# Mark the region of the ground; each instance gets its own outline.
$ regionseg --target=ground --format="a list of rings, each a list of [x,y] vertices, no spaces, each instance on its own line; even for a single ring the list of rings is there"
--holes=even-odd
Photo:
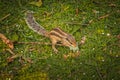
[[[39,0],[39,2],[35,3],[37,1],[27,0],[0,0],[0,33],[4,34],[8,39],[12,41],[14,45],[14,49],[11,51],[20,56],[14,59],[14,60],[9,62],[8,59],[11,56],[9,47],[0,39],[0,80],[29,80],[27,79],[34,80],[119,80],[120,70],[120,33],[120,0],[63,0]],[[37,22],[42,25],[45,29],[49,31],[54,28],[59,26],[62,29],[68,33],[72,34],[75,38],[78,43],[80,53],[72,52],[69,48],[62,46],[57,46],[59,53],[56,55],[52,49],[51,45],[45,45],[46,43],[49,44],[51,43],[49,39],[42,36],[36,33],[30,29],[25,22],[25,12],[29,10],[34,12],[34,16]],[[84,44],[80,44],[83,37],[86,37]]]

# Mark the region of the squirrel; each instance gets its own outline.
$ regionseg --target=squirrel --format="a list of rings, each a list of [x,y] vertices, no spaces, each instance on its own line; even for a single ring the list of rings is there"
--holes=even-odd
[[[27,11],[25,20],[30,29],[31,29],[41,35],[47,37],[51,40],[52,44],[52,48],[55,52],[56,54],[58,51],[55,46],[59,41],[63,46],[67,46],[68,47],[74,51],[78,50],[77,42],[76,42],[75,38],[71,35],[65,32],[61,29],[59,27],[55,28],[50,31],[49,32],[45,29],[39,24],[37,23],[34,17],[32,12],[28,12]]]

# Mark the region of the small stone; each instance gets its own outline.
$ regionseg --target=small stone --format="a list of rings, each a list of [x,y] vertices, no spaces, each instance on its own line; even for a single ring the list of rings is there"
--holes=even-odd
[[[107,32],[107,36],[110,36],[109,32],[108,34]]]
[[[52,56],[54,54],[49,54]]]
[[[103,32],[102,34],[104,34]]]
[[[95,50],[95,48],[92,49]]]
[[[79,63],[82,64],[82,63],[83,62]]]
[[[118,57],[118,55],[115,56]]]
[[[95,77],[95,75],[91,76],[94,77]]]
[[[83,73],[83,75],[86,75],[86,73]]]
[[[73,20],[74,20],[74,18],[70,19]]]
[[[104,62],[104,59],[101,61]]]

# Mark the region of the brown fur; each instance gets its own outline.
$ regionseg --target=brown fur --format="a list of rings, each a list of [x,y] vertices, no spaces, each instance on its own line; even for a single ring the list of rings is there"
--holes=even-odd
[[[55,52],[59,52],[58,51],[55,46],[57,43],[57,42],[61,42],[62,44],[63,45],[69,47],[76,47],[77,45],[74,37],[71,35],[65,32],[59,28],[55,28],[53,29],[49,32],[48,32],[41,26],[36,22],[34,18],[32,13],[30,12],[29,11],[26,15],[26,20],[25,18],[26,22],[30,28],[31,29],[36,32],[40,34],[49,38],[50,38],[50,39],[52,43],[52,47]]]

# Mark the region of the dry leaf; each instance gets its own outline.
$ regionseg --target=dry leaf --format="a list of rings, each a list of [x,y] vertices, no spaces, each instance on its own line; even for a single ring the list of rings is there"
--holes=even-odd
[[[82,38],[80,42],[80,44],[84,44],[86,40],[86,36],[82,37]]]
[[[39,7],[42,5],[42,0],[38,0],[37,2],[34,1],[29,4],[31,4],[36,6]]]
[[[110,3],[112,4],[109,4],[110,7],[116,7],[116,4]]]
[[[63,57],[65,60],[69,58],[75,58],[79,56],[80,54],[80,52],[78,51],[75,53],[73,53],[63,54]]]
[[[120,10],[117,10],[117,13],[120,13]]]
[[[81,54],[80,53],[79,51],[75,53],[76,58],[77,57]]]
[[[32,63],[34,62],[30,59],[27,59],[27,62]]]
[[[118,37],[117,38],[120,40],[120,34],[116,36]]]
[[[79,56],[80,54],[80,52],[78,50],[76,53],[72,53],[71,56],[71,57],[75,58]]]
[[[93,20],[92,18],[89,22],[90,25],[93,21]]]
[[[70,56],[64,54],[63,57],[65,60]]]
[[[12,42],[2,34],[0,32],[0,37],[5,44],[7,44],[10,49],[13,49],[14,47]]]
[[[10,57],[9,57],[8,56],[7,61],[9,63],[14,61],[14,59]]]

